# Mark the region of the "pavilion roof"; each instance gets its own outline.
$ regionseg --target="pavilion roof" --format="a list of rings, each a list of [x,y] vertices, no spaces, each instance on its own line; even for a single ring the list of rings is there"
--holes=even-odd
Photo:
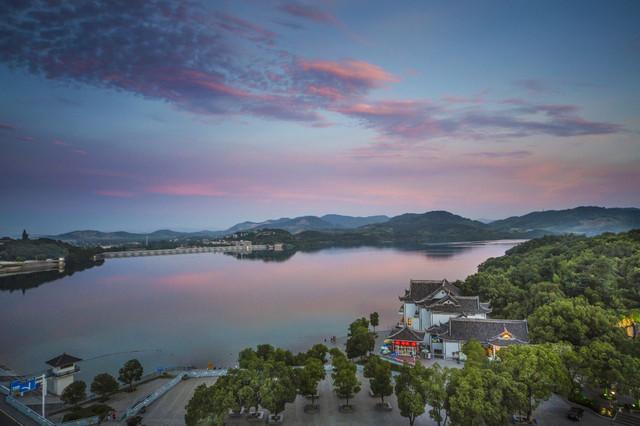
[[[454,285],[450,283],[445,279],[441,280],[412,280],[410,282],[410,288],[405,291],[405,295],[400,297],[401,300],[406,301],[411,301],[415,302],[422,301],[431,297],[439,290],[443,289],[451,294],[458,295],[461,293],[460,289]]]
[[[447,340],[454,340],[467,341],[471,339],[476,339],[483,343],[493,344],[499,346],[504,346],[521,343],[528,343],[528,325],[526,320],[489,319],[469,318],[460,317],[450,319],[445,332],[438,334]]]
[[[395,330],[386,338],[396,340],[411,341],[422,342],[424,339],[425,332],[417,331],[409,328],[405,326],[405,327]]]
[[[76,357],[68,354],[64,353],[45,362],[52,367],[62,367],[66,366],[71,365],[77,362],[82,361],[82,359]]]

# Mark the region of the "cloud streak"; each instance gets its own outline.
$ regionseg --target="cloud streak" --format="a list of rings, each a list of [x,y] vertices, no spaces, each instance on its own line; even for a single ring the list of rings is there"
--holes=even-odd
[[[501,106],[504,102],[495,102],[483,108],[477,106],[473,109],[452,107],[448,101],[437,103],[419,100],[417,101],[383,101],[333,106],[334,111],[360,120],[365,126],[374,129],[387,136],[413,140],[425,140],[441,137],[452,137],[476,139],[495,138],[520,138],[535,135],[545,135],[563,137],[612,134],[622,132],[624,127],[613,123],[590,121],[580,116],[578,107],[572,105],[538,104],[518,99],[517,105],[505,108]]]
[[[316,7],[296,2],[288,2],[280,4],[279,8],[280,10],[291,16],[308,20],[318,23],[333,25],[337,25],[339,22],[335,16]]]

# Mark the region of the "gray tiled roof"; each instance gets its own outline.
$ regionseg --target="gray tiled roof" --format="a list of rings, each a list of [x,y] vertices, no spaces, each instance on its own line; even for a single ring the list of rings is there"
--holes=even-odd
[[[45,362],[53,367],[63,367],[71,365],[78,362],[83,360],[77,357],[64,353]]]
[[[413,341],[422,342],[424,339],[425,332],[418,331],[411,329],[407,327],[403,327],[395,330],[391,332],[387,338],[396,340]]]
[[[528,326],[526,320],[486,319],[462,318],[453,318],[449,320],[449,325],[445,332],[440,334],[444,339],[453,340],[467,341],[471,339],[476,339],[484,343],[494,342],[499,345],[498,339],[507,345],[507,341],[499,338],[500,334],[506,330],[513,335],[514,340],[508,340],[508,344],[517,343],[525,343],[529,341],[528,336]]]
[[[445,279],[441,280],[410,280],[410,289],[405,290],[405,295],[400,297],[401,300],[412,301],[419,301],[424,299],[431,295],[441,288],[445,288],[455,295],[459,295],[461,292],[459,288],[449,282]]]
[[[451,296],[451,295],[442,299],[434,301],[429,304],[424,305],[426,308],[434,312],[461,313],[470,314],[485,313],[486,311],[481,305],[478,296]]]

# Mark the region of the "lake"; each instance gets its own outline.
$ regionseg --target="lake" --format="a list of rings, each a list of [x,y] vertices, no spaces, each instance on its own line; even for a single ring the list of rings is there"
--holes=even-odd
[[[329,249],[311,253],[299,252],[283,262],[241,259],[214,253],[117,259],[107,260],[104,264],[25,291],[0,291],[0,362],[22,374],[41,372],[46,366],[45,361],[64,352],[83,358],[79,377],[86,380],[103,371],[116,375],[119,367],[129,358],[139,358],[148,372],[158,367],[192,365],[204,367],[210,362],[219,367],[234,366],[239,350],[265,342],[299,352],[332,336],[345,336],[348,324],[354,319],[376,311],[380,313],[381,329],[390,329],[398,320],[399,297],[409,285],[409,279],[462,279],[476,271],[478,265],[488,258],[499,256],[518,242],[510,241],[438,245],[419,251],[405,251],[388,248]]]

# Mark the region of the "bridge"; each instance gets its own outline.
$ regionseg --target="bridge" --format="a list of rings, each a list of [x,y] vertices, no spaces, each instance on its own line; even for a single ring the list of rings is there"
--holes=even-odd
[[[168,255],[202,253],[249,253],[256,251],[268,250],[273,249],[270,245],[258,245],[245,244],[241,245],[223,246],[201,247],[188,247],[169,249],[145,250],[133,250],[109,252],[105,252],[94,256],[95,260],[115,258]]]

